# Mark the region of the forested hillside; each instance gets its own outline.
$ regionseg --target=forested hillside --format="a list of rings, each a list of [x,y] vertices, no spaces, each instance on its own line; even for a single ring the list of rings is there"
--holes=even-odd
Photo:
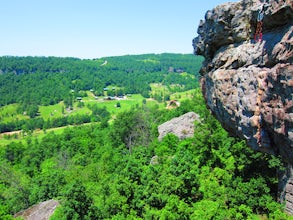
[[[33,125],[29,130],[16,138],[0,139],[0,167],[0,219],[12,219],[14,214],[37,203],[51,199],[59,200],[60,204],[51,219],[220,219],[288,219],[277,199],[278,171],[282,170],[282,162],[274,156],[254,152],[248,148],[244,142],[229,136],[206,108],[200,91],[197,87],[199,66],[202,60],[188,55],[163,54],[114,57],[110,57],[97,60],[82,60],[70,58],[1,57],[1,120],[11,121],[13,117],[24,117],[25,126]],[[200,121],[195,124],[194,137],[181,140],[171,133],[158,142],[158,126],[166,121],[191,111],[200,115]],[[25,115],[19,116],[16,112],[12,118],[9,113],[16,106],[37,106],[39,113],[31,117]],[[69,97],[73,100],[81,96],[83,101],[74,101],[71,111],[79,110],[81,114],[71,115],[59,113],[58,120],[54,118]],[[118,101],[104,101],[99,97],[122,90],[122,94],[132,93],[131,98]],[[180,99],[180,107],[167,109],[164,103],[167,91],[171,98]],[[71,116],[73,126],[64,127],[59,130],[45,127],[54,120],[66,126]],[[159,100],[145,98],[154,96],[158,84],[164,97]],[[35,124],[42,119],[44,124],[36,129]],[[51,108],[49,116],[41,112],[47,108]],[[155,155],[157,159],[156,163],[150,163]],[[98,97],[100,102],[94,97],[86,97],[93,95]],[[83,122],[83,117],[91,120]],[[110,106],[102,107],[106,103]]]
[[[46,105],[51,105],[63,100],[70,100],[74,94],[75,97],[85,95],[81,91],[93,90],[96,96],[103,94],[103,89],[110,85],[121,88],[120,93],[141,94],[146,98],[150,96],[150,83],[163,83],[168,86],[175,84],[181,85],[181,90],[184,91],[197,87],[197,81],[193,77],[198,78],[198,71],[203,59],[192,55],[170,54],[163,54],[157,55],[153,54],[145,55],[113,57],[106,57],[101,59],[91,60],[82,60],[74,58],[40,57],[0,57],[0,106],[15,103]],[[185,72],[190,74],[181,74]],[[69,92],[74,90],[73,94]]]

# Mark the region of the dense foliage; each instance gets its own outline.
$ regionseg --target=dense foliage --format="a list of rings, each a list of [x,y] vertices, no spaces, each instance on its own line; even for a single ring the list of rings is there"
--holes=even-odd
[[[271,156],[251,151],[243,142],[228,136],[221,126],[208,112],[198,90],[193,99],[183,102],[179,109],[169,110],[148,109],[144,106],[120,114],[112,125],[103,125],[97,124],[68,128],[63,133],[58,135],[50,131],[43,139],[33,138],[27,139],[26,143],[12,143],[1,150],[0,171],[0,216],[7,216],[38,202],[54,198],[61,201],[61,205],[51,219],[250,219],[264,214],[273,219],[286,217],[276,199],[278,159]],[[195,136],[181,141],[175,135],[167,135],[160,143],[157,139],[157,126],[164,121],[189,111],[199,112],[202,122],[196,124]],[[153,156],[157,156],[157,163],[150,163]]]

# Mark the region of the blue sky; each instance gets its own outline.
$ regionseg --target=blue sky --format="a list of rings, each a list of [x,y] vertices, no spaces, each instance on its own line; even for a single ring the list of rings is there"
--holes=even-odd
[[[203,19],[206,11],[220,4],[227,2],[227,0],[133,0],[22,0],[1,0],[0,23],[1,30],[0,39],[0,56],[6,55],[21,56],[49,56],[93,58],[131,54],[156,53],[172,52],[177,53],[193,53],[192,40],[197,34],[197,29],[200,19]]]

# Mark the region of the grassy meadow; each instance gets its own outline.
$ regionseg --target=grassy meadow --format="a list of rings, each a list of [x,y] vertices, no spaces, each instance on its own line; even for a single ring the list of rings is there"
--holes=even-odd
[[[73,105],[73,109],[71,110],[66,109],[63,102],[54,105],[44,106],[39,106],[39,117],[41,117],[45,120],[63,117],[71,115],[78,115],[91,114],[90,106],[94,105],[98,105],[100,107],[105,107],[110,113],[114,120],[118,114],[125,111],[141,106],[145,103],[148,107],[153,108],[153,107],[163,109],[161,108],[165,108],[165,103],[160,103],[153,99],[146,99],[139,94],[133,94],[128,96],[124,99],[118,100],[104,100],[104,97],[96,97],[89,91],[87,91],[87,96],[82,98],[82,105],[80,105],[79,101],[75,101]],[[48,129],[44,132],[43,130],[38,130],[34,131],[30,134],[24,136],[20,131],[4,133],[0,134],[0,146],[6,145],[14,141],[25,141],[32,136],[40,138],[44,137],[47,132],[62,133],[64,129],[69,126],[63,127]],[[29,117],[25,115],[17,113],[17,109],[19,104],[12,104],[0,108],[0,118],[2,122],[9,122],[15,120],[29,119]],[[183,101],[183,100],[191,98],[195,92],[195,90],[191,90],[183,92],[177,92],[170,95],[170,99],[173,100]],[[151,87],[153,93],[164,92],[171,94],[167,87],[161,84],[152,84]],[[120,107],[116,107],[118,102],[120,103]]]

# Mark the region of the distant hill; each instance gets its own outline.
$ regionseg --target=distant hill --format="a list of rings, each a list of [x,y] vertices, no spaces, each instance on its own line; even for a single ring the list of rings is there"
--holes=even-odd
[[[91,60],[85,60],[74,58],[44,57],[9,57],[11,56],[0,57],[0,106],[15,103],[45,105],[51,105],[69,99],[73,96],[78,97],[83,95],[82,91],[91,90],[97,95],[101,94],[107,86],[112,85],[121,88],[120,93],[137,93],[141,94],[145,97],[149,97],[150,87],[150,83],[163,83],[167,86],[174,84],[181,85],[181,91],[192,89],[198,86],[198,81],[190,79],[198,78],[200,65],[203,59],[200,57],[195,57],[191,54],[169,54],[156,54],[134,55],[111,57],[107,57]]]

